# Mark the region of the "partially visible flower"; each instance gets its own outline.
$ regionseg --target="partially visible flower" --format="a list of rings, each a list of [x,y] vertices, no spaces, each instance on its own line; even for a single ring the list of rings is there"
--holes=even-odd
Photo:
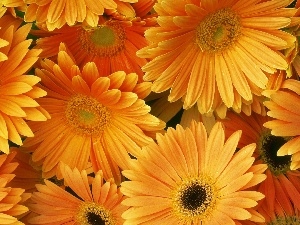
[[[294,170],[300,168],[300,121],[300,81],[288,79],[283,84],[281,89],[270,96],[270,100],[264,103],[269,110],[267,114],[274,119],[265,123],[264,126],[270,129],[272,134],[278,136],[282,136],[291,137],[289,141],[282,146],[277,153],[280,156],[291,155],[291,169]]]
[[[18,165],[16,162],[12,162],[13,158],[14,158],[16,153],[12,153],[8,155],[4,154],[0,155],[0,197],[1,195],[0,202],[0,224],[9,225],[7,224],[15,225],[19,225],[23,224],[22,222],[18,221],[17,217],[24,213],[28,211],[28,208],[23,205],[24,201],[28,199],[29,195],[24,193],[24,189],[20,188],[14,188],[9,186],[9,182],[13,179],[15,175],[13,173]]]
[[[116,183],[120,183],[121,179],[119,167],[123,169],[128,167],[130,157],[139,154],[141,147],[153,142],[152,136],[163,129],[165,125],[162,121],[150,114],[150,108],[143,99],[149,94],[150,83],[146,82],[138,83],[138,75],[134,73],[127,74],[121,70],[106,77],[101,77],[94,62],[87,63],[81,71],[66,50],[65,45],[61,45],[57,64],[50,60],[46,59],[41,62],[41,68],[36,70],[36,75],[42,79],[41,85],[48,93],[47,97],[39,99],[39,103],[50,113],[51,119],[45,122],[31,122],[30,124],[35,136],[24,141],[24,147],[33,152],[32,159],[38,166],[42,166],[43,175],[47,178],[57,175],[60,179],[57,169],[57,165],[61,161],[73,168],[77,167],[80,171],[85,169],[90,159],[95,171],[103,170],[105,179],[114,177]]]
[[[138,56],[152,60],[143,67],[145,73],[144,80],[153,82],[152,91],[157,92],[170,91],[168,100],[174,102],[183,97],[184,103],[184,108],[189,108],[197,103],[200,113],[210,113],[218,107],[219,100],[227,108],[238,106],[241,110],[241,102],[251,102],[259,90],[265,89],[268,81],[265,72],[273,74],[277,69],[285,70],[288,66],[286,59],[280,51],[294,44],[296,37],[279,29],[289,26],[296,9],[285,9],[293,0],[255,1],[240,0],[224,1],[209,1],[161,0],[155,4],[154,8],[158,14],[158,27],[151,28],[145,32],[149,45],[138,52]]]
[[[39,26],[47,30],[52,31],[57,28],[60,28],[65,25],[71,26],[75,25],[79,22],[92,27],[96,27],[99,20],[99,16],[103,15],[106,9],[116,9],[118,5],[116,0],[79,0],[75,1],[71,0],[63,0],[65,1],[57,0],[52,1],[50,0],[45,1],[43,0],[24,0],[25,3],[29,4],[25,14],[25,22],[31,22],[36,21]],[[120,0],[120,2],[132,3],[137,2],[137,0]]]
[[[123,204],[131,207],[121,215],[126,220],[124,225],[139,224],[226,224],[235,224],[236,221],[247,220],[258,222],[264,222],[263,217],[252,208],[257,205],[257,201],[263,198],[263,194],[249,189],[265,179],[265,175],[261,174],[267,168],[262,164],[253,166],[254,159],[252,155],[256,144],[251,144],[243,148],[236,154],[235,150],[241,135],[241,131],[237,131],[225,141],[224,130],[221,123],[217,123],[212,129],[209,138],[202,123],[193,122],[189,128],[184,129],[178,124],[175,129],[169,128],[164,136],[158,134],[157,143],[153,143],[143,148],[143,153],[133,161],[129,170],[124,170],[122,174],[130,180],[121,183],[121,190],[128,198],[124,200]]]
[[[28,193],[30,193],[36,190],[35,185],[38,184],[43,183],[42,174],[41,168],[38,168],[34,166],[31,159],[32,155],[23,151],[19,148],[11,147],[10,152],[15,155],[13,161],[13,162],[18,163],[18,167],[16,168],[14,172],[15,176],[13,180],[10,182],[10,186],[13,187],[18,187],[24,189]]]
[[[3,14],[7,11],[12,15],[15,17],[17,17],[16,12],[16,10],[24,12],[25,11],[27,6],[24,2],[23,0],[0,0],[0,18],[2,13]]]
[[[276,177],[271,175],[270,171],[266,171],[267,179],[262,184],[259,190],[260,192],[264,193],[266,197],[262,200],[257,209],[264,217],[266,221],[261,225],[296,225],[300,224],[300,196],[299,192],[300,186],[300,178],[298,173],[296,176],[287,175],[287,177],[283,175]],[[273,187],[272,189],[269,187]]]
[[[88,62],[94,62],[98,68],[99,74],[107,76],[114,72],[121,71],[125,71],[127,74],[133,72],[139,74],[139,81],[142,81],[143,74],[141,67],[147,63],[147,59],[142,59],[136,56],[136,52],[147,45],[147,41],[144,37],[144,31],[150,26],[152,26],[153,22],[136,18],[129,20],[116,20],[102,16],[96,27],[86,27],[81,25],[69,27],[68,25],[52,32],[39,31],[35,31],[34,34],[39,37],[36,42],[37,43],[36,48],[42,49],[41,57],[46,58],[53,57],[57,57],[60,43],[64,42],[73,56],[78,66],[81,68]]]
[[[241,148],[253,142],[257,144],[257,148],[253,155],[256,159],[255,164],[260,163],[265,163],[267,167],[266,173],[268,177],[265,181],[258,185],[258,190],[262,190],[261,192],[265,194],[267,203],[265,204],[273,204],[275,196],[278,198],[290,198],[291,202],[300,210],[300,185],[299,187],[300,170],[291,171],[292,159],[290,155],[283,156],[279,156],[278,153],[283,146],[290,141],[290,137],[280,136],[276,136],[272,134],[270,129],[263,126],[270,121],[270,117],[253,113],[250,117],[243,114],[238,114],[229,112],[226,119],[222,121],[226,128],[226,136],[228,137],[238,129],[243,131],[238,147]],[[289,190],[286,196],[282,196],[282,194],[276,192],[275,184],[272,180],[276,180],[280,182],[284,189]]]
[[[55,225],[69,224],[82,225],[94,224],[97,225],[103,224],[108,225],[121,225],[125,220],[121,218],[121,214],[128,208],[120,204],[125,198],[117,186],[113,181],[108,181],[104,182],[102,173],[100,171],[96,173],[94,178],[87,176],[87,172],[84,170],[80,172],[77,168],[72,170],[67,166],[62,164],[61,169],[66,186],[65,190],[49,181],[45,179],[45,185],[37,185],[38,192],[34,192],[31,198],[32,203],[29,206],[30,210],[35,213],[28,221],[32,224]]]
[[[22,145],[22,136],[30,137],[34,136],[31,130],[27,125],[26,120],[40,121],[44,121],[48,119],[49,115],[36,101],[36,99],[46,95],[45,91],[35,85],[40,81],[39,77],[28,75],[26,74],[32,67],[34,63],[38,60],[38,56],[41,50],[35,49],[29,49],[32,40],[26,38],[31,28],[30,23],[20,27],[22,20],[14,18],[10,15],[6,15],[0,18],[0,60],[0,82],[1,80],[0,89],[0,150],[6,153],[9,153],[9,148],[8,139],[18,145]]]

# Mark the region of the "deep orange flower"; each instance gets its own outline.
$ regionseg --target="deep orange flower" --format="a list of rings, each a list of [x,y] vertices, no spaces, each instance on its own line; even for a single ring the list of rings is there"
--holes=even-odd
[[[256,210],[265,217],[265,222],[259,225],[296,225],[300,224],[300,214],[299,207],[300,201],[295,201],[293,193],[295,192],[295,186],[299,191],[300,187],[300,176],[289,176],[288,178],[283,176],[275,177],[271,175],[270,171],[266,171],[267,179],[261,184],[260,191],[265,194],[265,199],[261,200]],[[258,225],[250,221],[243,221],[240,225]],[[293,185],[289,185],[291,181],[292,179]],[[295,196],[299,198],[299,196]]]
[[[24,201],[28,199],[30,195],[24,193],[24,189],[20,188],[16,188],[10,187],[9,183],[13,179],[15,175],[13,173],[18,165],[16,162],[12,162],[13,158],[14,158],[16,153],[12,153],[8,155],[4,154],[0,155],[0,197],[1,195],[0,202],[0,224],[4,224],[19,225],[23,224],[22,222],[18,221],[17,217],[24,213],[28,211],[28,208],[23,205]]]
[[[37,185],[38,192],[34,192],[31,199],[33,203],[29,205],[31,211],[37,214],[28,220],[32,224],[55,225],[70,224],[77,225],[92,224],[119,225],[123,224],[123,220],[120,215],[126,210],[126,206],[121,205],[122,200],[124,200],[124,197],[117,186],[113,181],[104,182],[102,172],[97,172],[94,178],[87,176],[87,172],[84,170],[80,172],[77,168],[72,170],[67,166],[62,166],[62,172],[67,189],[64,189],[45,179],[45,185]],[[68,192],[66,192],[71,189],[76,195],[76,197]]]
[[[36,99],[46,95],[45,91],[35,85],[40,81],[40,78],[26,74],[37,60],[38,56],[41,51],[37,49],[28,50],[32,40],[25,40],[31,28],[30,24],[19,27],[22,21],[14,18],[10,15],[5,15],[0,20],[0,60],[0,78],[1,82],[0,89],[0,150],[6,153],[10,152],[9,151],[8,139],[18,145],[22,145],[22,141],[21,136],[33,136],[31,129],[26,125],[26,120],[41,121],[46,121],[49,115],[36,101]]]
[[[258,90],[265,89],[268,81],[266,73],[273,73],[278,69],[287,69],[288,64],[285,58],[278,50],[287,48],[295,43],[295,37],[279,29],[289,25],[296,9],[285,9],[293,0],[257,1],[240,0],[224,1],[209,1],[203,0],[191,1],[181,0],[177,1],[167,0],[159,0],[154,7],[159,16],[157,21],[160,26],[151,28],[144,33],[150,45],[138,52],[139,57],[152,59],[142,68],[145,72],[144,80],[153,82],[152,91],[161,92],[170,89],[169,101],[173,102],[183,97],[184,102],[184,108],[188,108],[197,103],[200,113],[208,113],[216,109],[219,99],[227,108],[233,107],[243,101],[251,103]]]
[[[226,128],[226,136],[230,135],[238,129],[243,131],[238,147],[241,148],[253,142],[257,144],[257,148],[254,154],[257,163],[263,163],[267,164],[268,168],[266,171],[268,178],[258,186],[258,191],[259,190],[266,195],[266,201],[271,201],[265,204],[273,204],[275,196],[278,198],[289,198],[292,203],[300,210],[300,193],[299,184],[300,170],[293,171],[290,169],[293,162],[291,156],[278,156],[278,153],[284,144],[289,142],[289,138],[284,136],[276,136],[271,133],[271,130],[263,126],[272,118],[266,116],[262,116],[254,113],[250,116],[229,112],[226,120],[222,120]],[[286,196],[282,196],[282,193],[276,193],[275,181],[281,183],[281,186],[288,192]]]
[[[136,52],[147,45],[147,42],[144,37],[144,32],[149,25],[144,21],[137,18],[130,20],[115,20],[111,19],[107,20],[103,17],[101,17],[101,21],[95,28],[84,27],[80,25],[71,27],[65,26],[63,28],[50,32],[38,31],[33,34],[42,37],[37,40],[37,48],[43,49],[41,57],[57,57],[60,42],[64,42],[74,57],[78,66],[83,67],[88,62],[95,62],[98,68],[100,75],[104,75],[106,76],[117,71],[125,71],[127,74],[133,72],[139,74],[139,81],[142,81],[142,77],[144,74],[140,68],[145,65],[147,61],[136,56]]]
[[[11,187],[16,187],[21,188],[25,190],[25,192],[30,193],[36,190],[35,185],[38,184],[43,183],[42,173],[41,168],[34,167],[33,162],[32,164],[31,154],[24,152],[20,148],[11,147],[10,152],[14,154],[13,162],[18,164],[18,166],[14,171],[15,176],[13,180],[9,183]]]
[[[42,123],[36,122],[29,123],[35,136],[25,140],[24,146],[33,152],[33,161],[40,165],[46,178],[51,177],[56,174],[56,167],[61,160],[72,168],[76,167],[80,170],[85,169],[90,159],[95,171],[102,170],[106,179],[114,176],[116,183],[120,182],[119,166],[124,169],[128,167],[129,153],[134,156],[139,153],[140,147],[153,142],[152,135],[164,128],[164,122],[149,114],[150,108],[143,100],[149,93],[150,83],[145,82],[137,84],[138,77],[135,73],[127,74],[121,70],[106,77],[99,76],[99,71],[93,62],[88,63],[80,70],[62,44],[58,57],[58,64],[46,59],[41,62],[41,68],[36,70],[36,75],[42,79],[42,86],[48,93],[47,97],[38,101],[50,114],[52,119]]]
[[[143,148],[143,154],[133,161],[129,170],[124,170],[122,174],[130,180],[121,183],[121,190],[128,198],[124,200],[123,204],[131,207],[122,215],[125,220],[124,225],[139,224],[222,224],[231,225],[240,220],[249,220],[257,222],[265,221],[253,208],[264,196],[260,193],[249,189],[265,179],[265,175],[261,174],[267,166],[263,164],[252,166],[254,159],[252,155],[255,148],[255,144],[248,145],[235,154],[236,147],[242,132],[237,131],[225,141],[224,129],[220,123],[215,124],[208,138],[205,128],[202,123],[193,122],[189,128],[184,129],[178,124],[175,129],[169,128],[164,136],[158,134],[157,143],[153,143]]]

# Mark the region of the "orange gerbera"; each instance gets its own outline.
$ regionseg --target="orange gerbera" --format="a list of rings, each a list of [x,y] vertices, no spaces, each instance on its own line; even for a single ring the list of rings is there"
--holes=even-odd
[[[215,109],[215,98],[219,97],[226,107],[237,105],[240,98],[250,103],[253,99],[253,94],[266,87],[268,80],[265,72],[273,74],[277,69],[287,69],[288,64],[285,58],[278,50],[287,48],[295,43],[295,37],[279,29],[289,25],[296,9],[289,9],[285,8],[292,0],[257,1],[241,0],[222,1],[200,0],[192,1],[180,0],[176,1],[168,0],[159,0],[154,7],[159,16],[157,21],[159,25],[146,31],[146,37],[151,44],[138,52],[138,56],[152,60],[143,67],[145,73],[144,80],[153,82],[153,91],[160,92],[170,89],[169,101],[175,101],[180,98],[184,98],[184,108],[188,108],[197,103],[200,113],[208,113]]]
[[[249,145],[241,149],[238,153],[234,153],[241,135],[240,131],[235,132],[225,143],[225,135],[221,123],[217,123],[213,128],[208,138],[203,124],[194,122],[185,130],[179,125],[175,129],[169,128],[164,136],[157,135],[157,144],[153,143],[143,148],[143,154],[133,161],[129,170],[124,170],[122,174],[130,180],[121,183],[121,191],[129,197],[121,203],[131,207],[121,216],[126,220],[124,225],[139,224],[201,224],[205,225],[212,224],[219,224],[234,225],[240,220],[249,220],[257,222],[264,222],[263,218],[251,208],[257,205],[257,201],[264,197],[261,193],[247,189],[265,180],[265,175],[261,174],[265,168],[264,164],[252,166],[254,160],[252,156],[256,144]]]
[[[9,183],[11,187],[16,187],[24,189],[28,193],[30,193],[36,190],[35,185],[41,183],[43,183],[42,173],[40,168],[35,168],[32,163],[31,154],[21,151],[23,150],[19,148],[12,147],[9,151],[15,155],[13,161],[14,162],[18,164],[18,166],[15,170],[14,172],[15,176],[13,180]]]
[[[100,77],[95,63],[87,63],[81,71],[76,65],[72,58],[66,51],[65,46],[61,45],[58,55],[58,64],[46,59],[41,62],[41,69],[36,69],[36,75],[42,79],[42,86],[48,93],[47,97],[38,101],[50,114],[52,119],[42,123],[29,123],[36,136],[25,140],[24,147],[29,148],[33,151],[33,161],[40,165],[46,178],[51,177],[56,174],[56,167],[60,160],[72,167],[76,167],[81,170],[86,168],[89,158],[95,171],[102,170],[106,179],[114,177],[116,182],[120,183],[120,174],[117,165],[127,169],[129,157],[128,153],[135,155],[140,151],[140,147],[153,142],[153,139],[148,136],[164,128],[164,122],[149,114],[150,108],[142,99],[149,94],[150,83],[137,83],[138,77],[135,73],[127,74],[122,71],[114,73],[107,77]]]
[[[23,202],[28,199],[29,195],[24,193],[23,195],[24,189],[20,188],[15,188],[9,187],[8,183],[13,179],[15,175],[13,173],[18,165],[16,162],[11,162],[15,156],[16,152],[8,155],[4,154],[0,155],[0,197],[1,195],[0,202],[0,224],[4,224],[19,225],[24,224],[19,221],[16,217],[28,211],[28,208],[23,205]]]
[[[284,136],[275,136],[271,134],[271,130],[264,127],[265,123],[271,119],[269,117],[256,114],[252,114],[251,116],[246,116],[243,114],[237,114],[229,112],[226,120],[222,120],[226,128],[226,136],[230,135],[238,129],[243,131],[242,137],[238,147],[241,148],[250,143],[257,143],[257,150],[253,153],[256,158],[256,163],[260,163],[262,162],[268,165],[268,169],[265,171],[268,177],[264,182],[259,185],[258,190],[259,190],[266,195],[266,201],[270,201],[266,204],[274,204],[275,195],[278,198],[290,198],[290,200],[300,211],[300,189],[299,183],[300,171],[291,171],[290,167],[292,163],[291,156],[278,156],[278,150],[282,148],[283,145],[289,141],[289,138]],[[280,183],[288,193],[288,195],[284,196],[280,193],[275,192],[275,180]]]
[[[51,31],[57,28],[61,28],[65,24],[72,26],[78,22],[82,22],[87,25],[92,27],[96,27],[98,23],[99,16],[104,14],[105,9],[117,9],[117,4],[115,0],[79,0],[75,1],[69,0],[24,0],[24,2],[29,4],[25,14],[25,22],[31,22],[35,21],[41,26],[47,26],[43,28]],[[122,1],[132,3],[137,2],[137,0],[120,0]]]
[[[37,31],[33,34],[42,37],[37,40],[37,48],[44,49],[40,56],[48,58],[48,57],[57,56],[60,42],[64,42],[74,57],[77,63],[80,67],[84,66],[87,62],[95,62],[98,68],[100,75],[104,75],[106,76],[117,71],[124,71],[127,73],[135,72],[140,76],[139,80],[142,81],[142,77],[144,74],[141,69],[142,66],[146,64],[147,61],[136,56],[136,51],[148,45],[144,37],[144,32],[149,25],[145,22],[137,18],[130,20],[122,20],[106,19],[102,17],[97,27],[91,28],[80,26],[81,25],[70,27],[66,26],[60,29],[50,32]]]
[[[291,192],[295,191],[292,189],[286,189],[284,184],[286,181],[282,179],[277,179],[272,176],[267,172],[267,178],[263,185],[265,188],[260,190],[267,195],[260,203],[257,209],[257,211],[261,213],[264,217],[266,221],[260,225],[296,225],[300,224],[300,213],[299,206],[295,207],[295,204],[291,202]],[[300,190],[300,180],[299,176],[289,177],[295,179],[294,184],[297,184],[297,190]],[[241,224],[246,225],[255,225],[257,224],[249,221]],[[274,189],[269,188],[270,183]],[[272,194],[267,194],[268,193],[276,193],[276,195]]]
[[[18,145],[22,145],[22,140],[20,136],[34,136],[31,130],[27,125],[25,120],[44,121],[49,117],[48,113],[42,108],[38,104],[35,99],[46,95],[46,92],[35,85],[41,80],[37,76],[25,75],[27,71],[31,69],[32,65],[37,61],[40,50],[34,49],[30,50],[28,49],[31,43],[31,40],[25,40],[31,28],[30,24],[19,27],[22,21],[14,18],[10,15],[5,15],[0,20],[0,44],[1,42],[0,55],[0,78],[1,82],[0,89],[0,150],[6,153],[9,153],[9,148],[8,139]]]
[[[87,176],[87,172],[84,170],[80,172],[77,168],[73,170],[66,166],[62,166],[62,172],[65,182],[68,187],[65,190],[49,181],[45,179],[45,185],[37,185],[38,192],[34,192],[31,199],[33,203],[29,205],[30,210],[37,214],[28,220],[32,224],[56,225],[69,224],[78,225],[93,224],[98,225],[102,224],[109,225],[122,225],[124,220],[121,218],[121,214],[125,211],[127,207],[120,204],[124,198],[116,184],[112,181],[103,182],[103,177],[101,172],[97,172],[94,178]],[[71,194],[66,190],[71,190],[76,196]]]
[[[282,89],[278,91],[271,95],[270,100],[265,102],[266,107],[270,110],[267,114],[276,120],[269,121],[264,124],[264,126],[272,130],[271,133],[277,136],[283,136],[294,137],[283,145],[279,150],[277,154],[280,156],[291,155],[291,161],[292,159],[291,168],[294,170],[300,168],[300,121],[300,81],[289,79],[282,84]]]

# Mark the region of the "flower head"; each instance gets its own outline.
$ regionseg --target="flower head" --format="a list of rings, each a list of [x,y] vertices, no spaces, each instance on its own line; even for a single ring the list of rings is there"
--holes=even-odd
[[[257,148],[253,155],[256,159],[255,164],[264,162],[267,166],[266,175],[267,173],[267,179],[257,186],[259,190],[266,195],[267,204],[274,205],[274,199],[277,198],[281,201],[285,198],[289,198],[292,203],[300,210],[300,203],[298,199],[300,198],[299,183],[300,172],[298,170],[294,171],[291,170],[292,161],[292,157],[288,155],[283,156],[278,154],[281,148],[290,141],[290,137],[280,136],[276,136],[272,134],[270,129],[264,127],[264,124],[269,122],[271,118],[267,116],[262,116],[257,114],[253,114],[250,116],[246,116],[243,114],[237,114],[229,112],[226,120],[222,120],[226,128],[226,136],[230,136],[237,129],[241,129],[243,133],[238,147],[241,148],[250,143],[257,143]],[[288,190],[282,193],[277,191],[276,182],[279,182],[283,189]],[[286,196],[282,195],[286,192]]]
[[[221,123],[215,124],[208,138],[204,127],[202,123],[193,122],[189,128],[184,129],[179,125],[175,129],[169,128],[164,136],[158,134],[157,143],[153,143],[143,148],[143,153],[131,165],[130,170],[123,171],[124,176],[130,180],[121,183],[121,190],[128,198],[124,200],[123,204],[131,207],[122,216],[127,221],[123,224],[140,224],[151,221],[151,224],[235,224],[235,221],[250,219],[261,223],[263,219],[253,215],[258,215],[252,208],[256,205],[258,200],[263,198],[262,194],[248,189],[266,178],[260,173],[265,170],[265,165],[251,166],[254,161],[252,154],[255,149],[255,144],[248,145],[238,152],[234,153],[241,135],[240,131],[235,132],[225,143],[225,135]],[[260,167],[260,172],[256,171]]]
[[[86,225],[90,224],[97,225],[101,224],[110,225],[122,225],[124,220],[121,218],[121,214],[125,211],[127,207],[120,204],[124,198],[116,184],[112,181],[104,182],[102,173],[100,171],[96,173],[94,178],[87,176],[87,172],[84,170],[80,172],[77,168],[72,170],[67,166],[62,164],[61,169],[65,183],[67,187],[64,189],[45,179],[45,185],[37,185],[38,192],[34,192],[32,198],[31,197],[32,202],[29,206],[32,212],[38,214],[29,219],[30,224],[58,225],[66,223],[71,224]]]
[[[47,97],[39,100],[40,104],[50,113],[51,117],[49,121],[41,123],[30,123],[35,136],[25,140],[24,146],[34,152],[32,160],[42,167],[44,175],[48,178],[55,175],[60,176],[56,172],[57,165],[61,160],[72,168],[76,167],[80,170],[85,169],[89,160],[91,161],[95,171],[102,170],[106,179],[114,177],[116,182],[120,182],[120,175],[118,166],[125,169],[128,165],[129,153],[134,156],[140,152],[140,147],[153,142],[152,135],[164,128],[164,122],[149,114],[150,108],[142,99],[148,95],[150,83],[144,82],[138,84],[138,75],[133,73],[127,74],[122,71],[116,72],[106,77],[100,76],[96,66],[93,62],[87,63],[81,71],[67,52],[64,45],[61,45],[61,50],[58,55],[58,64],[46,59],[41,62],[41,68],[36,70],[36,75],[42,79],[41,84],[48,93]]]
[[[287,69],[288,63],[279,50],[287,48],[295,42],[295,37],[279,29],[288,26],[291,21],[290,17],[295,13],[297,9],[284,9],[292,0],[258,1],[237,0],[229,1],[184,1],[160,0],[154,7],[159,16],[157,21],[160,27],[153,27],[146,31],[146,37],[149,41],[149,46],[139,51],[138,55],[143,58],[151,58],[150,62],[143,67],[145,73],[144,80],[153,82],[153,91],[160,92],[170,89],[169,101],[173,102],[183,97],[184,102],[184,108],[189,108],[197,103],[200,113],[208,113],[215,110],[220,100],[228,108],[238,105],[242,101],[251,102],[254,96],[258,94],[266,87],[268,80],[266,73],[273,73],[278,69]]]
[[[300,132],[299,128],[300,124],[299,122],[300,116],[300,81],[289,79],[284,82],[281,89],[271,95],[270,100],[265,102],[266,107],[270,110],[267,114],[274,119],[265,123],[264,126],[270,129],[272,134],[278,136],[286,136],[290,140],[282,146],[279,150],[277,154],[280,156],[291,155],[291,169],[296,169],[300,168],[300,162],[299,158],[300,154]]]

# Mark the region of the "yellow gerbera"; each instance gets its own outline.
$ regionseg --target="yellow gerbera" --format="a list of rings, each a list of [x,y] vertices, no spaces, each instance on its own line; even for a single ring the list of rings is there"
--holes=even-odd
[[[124,200],[123,204],[131,207],[121,216],[126,220],[124,225],[143,224],[219,224],[234,225],[237,220],[251,220],[257,222],[264,222],[263,217],[251,208],[257,205],[257,201],[264,197],[260,192],[248,190],[266,178],[262,173],[266,167],[262,164],[252,167],[254,160],[252,156],[256,144],[251,144],[243,148],[237,154],[235,151],[242,132],[238,131],[225,141],[225,134],[221,123],[215,124],[208,138],[203,124],[194,122],[185,131],[179,124],[175,129],[169,128],[164,136],[157,135],[157,144],[153,143],[143,148],[143,153],[133,161],[129,170],[124,170],[122,174],[130,180],[121,183],[121,190],[128,198]]]
[[[216,98],[220,99],[228,107],[232,107],[240,102],[241,97],[244,101],[251,102],[258,89],[264,89],[268,81],[265,72],[273,73],[278,69],[287,69],[288,63],[279,50],[287,48],[295,43],[295,37],[279,29],[289,25],[296,10],[284,8],[292,2],[292,0],[255,1],[241,0],[222,1],[200,0],[193,1],[181,0],[159,0],[154,9],[159,15],[157,21],[159,25],[146,31],[146,37],[151,45],[139,51],[138,55],[143,58],[151,58],[150,62],[143,67],[145,73],[144,80],[153,82],[153,91],[160,92],[170,89],[169,101],[173,102],[180,98],[184,98],[184,107],[188,108],[197,103],[200,113],[207,113],[213,111],[216,106]]]
[[[129,73],[133,72],[139,74],[139,81],[142,81],[143,74],[141,67],[145,65],[147,61],[136,56],[136,52],[147,45],[147,41],[144,37],[144,31],[153,23],[146,23],[146,21],[136,18],[131,20],[115,20],[110,17],[101,17],[101,21],[95,28],[85,27],[80,25],[71,27],[66,26],[53,32],[37,31],[33,33],[38,37],[36,48],[42,48],[41,58],[57,57],[60,42],[64,42],[74,57],[77,64],[81,69],[87,62],[95,62],[98,68],[100,75],[109,75],[112,73],[120,70]]]
[[[100,171],[96,173],[94,178],[87,176],[87,172],[84,170],[80,172],[77,168],[71,170],[68,166],[62,165],[62,172],[67,188],[64,189],[45,179],[45,185],[37,185],[38,192],[34,192],[31,198],[32,204],[28,205],[31,211],[37,214],[36,216],[32,216],[28,221],[32,224],[55,225],[69,224],[80,225],[86,225],[93,224],[98,225],[102,224],[109,225],[122,225],[124,220],[121,218],[121,214],[125,211],[127,207],[120,204],[124,198],[117,185],[112,181],[103,182],[103,177]],[[70,194],[67,190],[71,190],[74,195]]]
[[[280,156],[291,155],[291,169],[295,170],[300,168],[300,121],[300,81],[289,79],[282,84],[282,89],[276,92],[271,95],[270,100],[265,102],[266,107],[270,110],[267,114],[271,117],[275,119],[265,123],[264,126],[270,129],[272,134],[278,136],[284,136],[292,138],[280,148],[277,154]]]
[[[35,85],[41,80],[37,76],[26,75],[27,71],[31,69],[32,65],[37,61],[40,50],[36,49],[28,50],[32,40],[25,40],[31,28],[30,24],[19,27],[22,21],[13,17],[10,15],[6,15],[0,18],[0,60],[0,78],[1,82],[0,89],[0,150],[6,153],[10,152],[9,151],[8,139],[18,145],[22,145],[22,141],[21,136],[33,136],[31,129],[26,125],[26,120],[41,121],[45,121],[49,116],[47,112],[35,101],[38,98],[46,95],[46,92]]]
[[[143,100],[149,93],[150,83],[145,82],[137,84],[138,75],[133,73],[127,74],[122,71],[116,72],[106,77],[99,76],[99,71],[93,62],[87,63],[81,71],[67,52],[64,45],[61,45],[57,64],[47,59],[41,62],[41,68],[36,70],[36,75],[42,79],[42,86],[48,93],[47,97],[40,99],[39,103],[50,113],[51,119],[42,123],[29,123],[35,136],[24,141],[24,146],[33,152],[33,161],[40,165],[46,178],[51,177],[56,174],[56,166],[61,160],[72,168],[76,167],[80,170],[85,169],[90,159],[95,171],[102,170],[106,179],[113,177],[118,184],[121,179],[118,166],[127,169],[129,157],[128,153],[134,156],[139,153],[141,147],[154,141],[151,137],[154,133],[163,129],[165,125],[161,120],[149,114],[150,108]]]

